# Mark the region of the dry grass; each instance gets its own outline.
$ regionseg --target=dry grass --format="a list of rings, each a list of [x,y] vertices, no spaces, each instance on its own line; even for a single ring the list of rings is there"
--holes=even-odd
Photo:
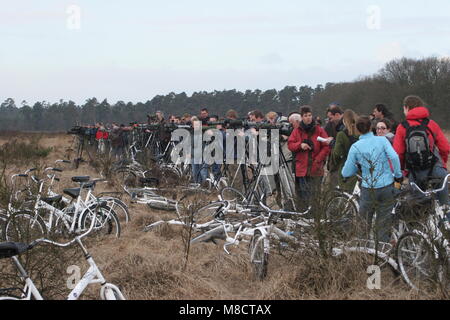
[[[129,204],[133,220],[127,225],[122,225],[122,235],[119,239],[105,238],[100,241],[93,239],[87,242],[88,247],[107,280],[119,286],[128,299],[219,299],[245,300],[262,299],[363,299],[420,299],[439,298],[438,294],[417,296],[388,269],[383,269],[381,290],[369,290],[366,286],[367,276],[366,269],[371,263],[370,259],[356,255],[345,256],[339,259],[323,259],[313,251],[298,252],[289,256],[281,256],[274,251],[270,258],[267,280],[261,282],[254,278],[248,258],[246,244],[231,249],[231,255],[227,255],[222,248],[222,244],[203,244],[192,246],[186,270],[183,269],[185,254],[181,227],[164,226],[155,231],[144,233],[143,228],[148,224],[162,218],[173,218],[175,214],[152,210],[143,205]],[[40,164],[52,166],[54,161],[64,155],[72,140],[72,136],[62,135],[42,136],[41,145],[54,147],[53,152]],[[78,170],[69,169],[65,171],[61,185],[66,187],[75,185],[69,181],[71,176],[86,175],[98,178],[98,173],[85,162]],[[84,272],[88,269],[86,264],[80,256],[77,261],[72,261],[68,264],[79,264]],[[99,298],[98,291],[91,290],[85,298]],[[9,173],[22,169],[13,165],[7,169]],[[9,261],[0,260],[0,271]],[[52,275],[67,279],[67,274],[61,273]],[[112,186],[103,185],[97,191],[108,189]],[[9,140],[0,138],[0,143]]]

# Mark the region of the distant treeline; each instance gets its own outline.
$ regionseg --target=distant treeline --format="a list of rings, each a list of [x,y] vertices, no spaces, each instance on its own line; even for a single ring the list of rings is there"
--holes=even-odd
[[[64,131],[76,124],[89,124],[97,122],[127,124],[134,121],[145,122],[147,114],[153,114],[159,109],[168,114],[182,115],[183,113],[198,114],[201,108],[207,107],[211,114],[222,116],[231,108],[237,110],[240,116],[244,116],[248,111],[258,109],[264,112],[279,111],[285,114],[298,110],[299,106],[309,104],[313,106],[315,114],[324,117],[327,106],[332,102],[338,102],[345,108],[350,108],[361,114],[369,114],[376,103],[385,103],[399,120],[403,118],[402,109],[402,101],[405,96],[412,94],[420,95],[427,103],[433,116],[443,128],[450,128],[450,59],[432,57],[419,60],[405,58],[389,62],[377,74],[346,83],[328,83],[324,85],[318,85],[314,88],[307,86],[287,86],[281,90],[247,90],[243,92],[231,90],[208,92],[195,92],[190,96],[183,92],[178,94],[159,95],[144,103],[135,103],[120,101],[111,105],[106,99],[100,102],[97,98],[88,99],[83,105],[78,105],[71,101],[62,101],[58,103],[40,102],[30,105],[24,100],[19,107],[11,97],[0,105],[0,130],[51,131]]]

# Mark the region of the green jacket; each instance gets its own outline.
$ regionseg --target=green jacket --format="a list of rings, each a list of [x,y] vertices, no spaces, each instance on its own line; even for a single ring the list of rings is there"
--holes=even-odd
[[[347,159],[348,154],[351,146],[354,142],[358,141],[359,137],[358,135],[349,136],[346,128],[344,131],[340,131],[337,135],[335,145],[332,151],[330,158],[330,171],[333,172],[337,171],[339,176],[338,180],[338,184],[341,189],[348,192],[352,192],[354,188],[357,181],[357,177],[348,178],[346,183],[343,182],[343,178],[341,172],[344,165]]]

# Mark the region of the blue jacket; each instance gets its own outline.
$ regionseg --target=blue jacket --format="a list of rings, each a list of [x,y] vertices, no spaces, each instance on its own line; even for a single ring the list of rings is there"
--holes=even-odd
[[[392,146],[386,138],[376,136],[371,132],[360,136],[359,141],[353,144],[351,148],[346,162],[342,170],[342,177],[347,178],[354,176],[358,171],[358,163],[361,167],[362,171],[362,187],[369,188],[379,189],[393,184],[394,180],[394,176],[399,179],[402,175],[399,158]],[[394,169],[394,173],[392,173],[390,162]]]

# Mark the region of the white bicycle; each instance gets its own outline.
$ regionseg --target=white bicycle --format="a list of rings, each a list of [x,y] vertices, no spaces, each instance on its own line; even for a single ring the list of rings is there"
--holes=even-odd
[[[93,229],[96,221],[92,218],[90,228],[84,233],[76,237],[71,241],[67,243],[59,243],[44,239],[36,240],[30,244],[12,242],[0,243],[0,259],[4,259],[11,258],[18,271],[20,276],[24,283],[24,287],[21,291],[21,295],[16,297],[8,293],[16,289],[0,289],[0,294],[8,294],[7,296],[0,296],[0,300],[43,300],[42,296],[30,277],[23,267],[17,256],[30,250],[40,243],[47,243],[59,247],[67,247],[76,242],[82,251],[86,260],[90,267],[68,296],[68,300],[78,300],[87,287],[94,284],[101,284],[100,296],[102,300],[126,300],[118,287],[112,284],[107,282],[90,254],[82,243],[81,239],[89,234]]]

